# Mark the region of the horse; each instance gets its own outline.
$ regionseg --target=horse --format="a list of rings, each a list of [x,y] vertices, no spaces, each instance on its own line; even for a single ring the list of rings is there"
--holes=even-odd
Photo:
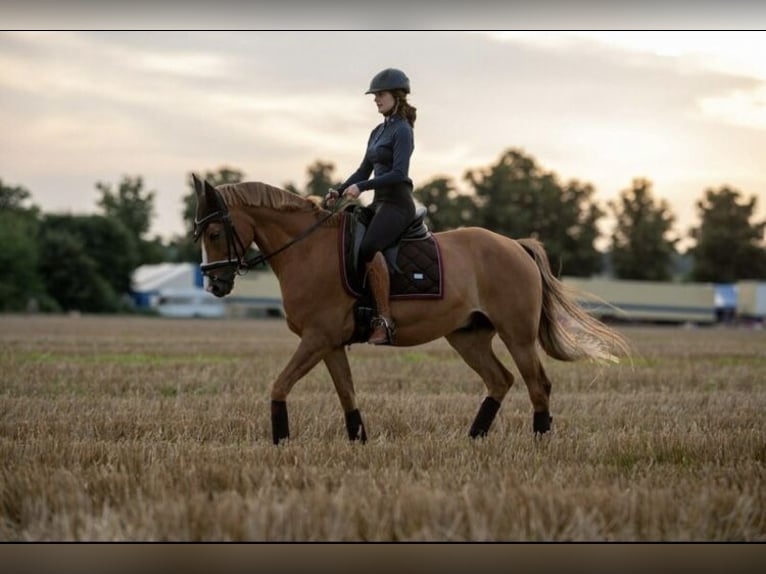
[[[433,234],[439,246],[443,268],[443,297],[433,300],[392,300],[391,309],[397,329],[393,345],[403,347],[420,345],[443,337],[482,380],[488,391],[468,432],[472,439],[486,436],[505,396],[514,383],[514,376],[493,353],[492,340],[497,334],[510,353],[526,385],[533,410],[532,425],[535,436],[541,436],[552,428],[549,401],[552,386],[538,354],[537,342],[548,356],[561,361],[594,360],[617,360],[615,355],[628,355],[628,342],[617,332],[588,314],[551,270],[543,244],[534,238],[512,239],[480,227],[467,227]],[[201,243],[203,272],[207,290],[222,298],[231,292],[237,274],[253,266],[268,262],[279,281],[288,328],[301,339],[294,353],[271,386],[272,439],[275,446],[290,438],[287,398],[296,383],[321,361],[328,369],[343,410],[349,441],[367,442],[367,432],[358,407],[346,347],[355,328],[354,299],[342,286],[338,236],[342,212],[325,209],[320,203],[262,182],[247,182],[214,186],[193,175],[197,203],[193,238]],[[254,243],[261,255],[248,259],[245,252]]]

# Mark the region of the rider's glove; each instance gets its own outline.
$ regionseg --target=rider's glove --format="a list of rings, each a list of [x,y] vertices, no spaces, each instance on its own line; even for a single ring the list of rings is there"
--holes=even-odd
[[[340,196],[339,192],[331,187],[326,195],[324,201],[327,206],[332,207],[337,200]]]

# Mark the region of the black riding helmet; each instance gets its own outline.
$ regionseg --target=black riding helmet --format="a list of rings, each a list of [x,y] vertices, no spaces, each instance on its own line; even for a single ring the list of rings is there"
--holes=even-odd
[[[366,94],[376,93],[383,91],[403,90],[406,94],[410,94],[410,83],[409,79],[403,71],[395,68],[387,68],[375,75],[371,81],[369,89]]]

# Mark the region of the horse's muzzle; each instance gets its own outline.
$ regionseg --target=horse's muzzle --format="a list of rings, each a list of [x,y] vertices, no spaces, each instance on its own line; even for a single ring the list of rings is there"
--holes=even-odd
[[[234,282],[234,274],[223,276],[219,277],[208,275],[208,285],[206,289],[211,293],[217,297],[223,297],[227,295],[232,291]]]

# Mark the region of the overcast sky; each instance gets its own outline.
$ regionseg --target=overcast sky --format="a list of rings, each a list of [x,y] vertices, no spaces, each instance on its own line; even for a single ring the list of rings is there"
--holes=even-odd
[[[97,198],[96,181],[117,183],[123,175],[143,175],[147,189],[156,191],[153,231],[166,237],[182,232],[181,197],[187,192],[185,174],[228,166],[243,170],[249,180],[305,185],[307,165],[318,159],[334,163],[340,180],[357,168],[370,129],[380,120],[370,96],[364,94],[374,73],[389,66],[402,68],[412,80],[411,101],[418,109],[411,173],[417,186],[436,176],[452,176],[460,187],[466,170],[490,166],[508,148],[521,148],[563,181],[577,179],[594,184],[599,201],[613,199],[639,176],[653,181],[655,195],[670,202],[681,234],[696,222],[695,204],[706,188],[730,185],[758,199],[761,219],[766,209],[766,32],[641,31],[603,32],[339,32],[303,31],[199,32],[60,31],[54,32],[0,32],[0,177],[6,185],[23,185],[43,211],[94,212]]]

